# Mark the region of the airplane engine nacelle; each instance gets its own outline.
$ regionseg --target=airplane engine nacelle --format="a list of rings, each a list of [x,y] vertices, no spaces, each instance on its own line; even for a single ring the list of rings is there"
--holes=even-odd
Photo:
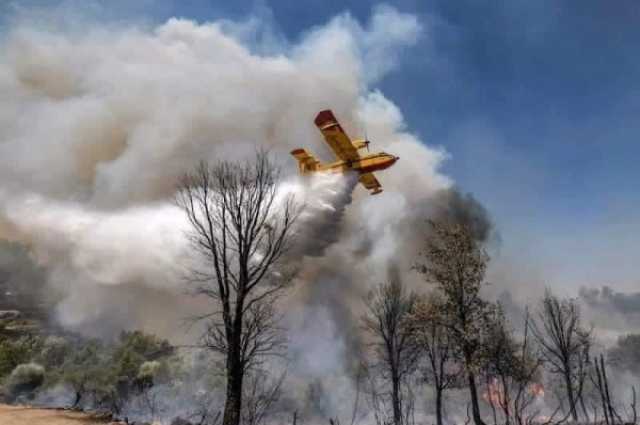
[[[353,140],[352,142],[355,148],[359,150],[359,149],[368,148],[370,141],[360,139],[362,140]]]

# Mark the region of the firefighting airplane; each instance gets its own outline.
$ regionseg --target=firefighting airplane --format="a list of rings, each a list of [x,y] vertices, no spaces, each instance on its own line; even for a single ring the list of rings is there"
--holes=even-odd
[[[369,146],[369,140],[351,140],[338,122],[331,110],[322,110],[316,117],[314,122],[322,133],[327,143],[333,151],[338,160],[334,162],[323,164],[306,150],[301,148],[291,151],[291,153],[298,161],[301,174],[308,174],[316,172],[335,173],[344,173],[350,171],[355,171],[359,173],[359,181],[373,195],[381,193],[382,189],[381,185],[374,175],[373,171],[383,170],[393,165],[400,158],[383,152],[361,156],[358,151]]]

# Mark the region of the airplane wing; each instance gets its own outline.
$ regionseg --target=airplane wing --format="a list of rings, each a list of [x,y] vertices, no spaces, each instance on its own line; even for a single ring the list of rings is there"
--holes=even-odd
[[[370,190],[372,195],[378,194],[383,191],[381,185],[372,172],[366,173],[360,174],[359,178],[359,182],[368,190]]]
[[[322,133],[326,141],[333,151],[338,159],[349,161],[356,160],[360,158],[357,150],[346,133],[344,131],[333,114],[331,110],[324,110],[319,112],[314,121],[316,125]]]

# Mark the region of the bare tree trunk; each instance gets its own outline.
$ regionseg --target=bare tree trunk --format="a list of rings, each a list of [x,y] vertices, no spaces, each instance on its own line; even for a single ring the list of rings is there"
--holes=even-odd
[[[585,420],[587,423],[591,422],[591,419],[588,413],[588,411],[585,404],[583,395],[581,393],[578,398],[580,403],[581,408],[583,412]]]
[[[604,387],[610,418],[613,424],[616,418],[620,423],[624,422],[622,420],[615,410],[613,406],[613,401],[612,403],[609,390],[608,379],[606,372],[604,360],[604,356],[600,354],[600,363],[602,372]]]
[[[567,397],[568,397],[569,407],[570,414],[574,422],[578,420],[578,419],[575,401],[572,383],[571,377],[566,373],[564,374]]]
[[[443,392],[442,388],[436,387],[436,425],[443,425],[442,403],[442,398]]]
[[[400,393],[401,389],[401,383],[397,373],[394,369],[392,372],[392,404],[394,421],[394,425],[402,425],[402,420],[403,416],[402,414],[401,397]]]
[[[606,396],[604,391],[604,387],[603,380],[601,372],[598,361],[596,359],[595,365],[595,369],[597,381],[597,386],[598,392],[601,398],[604,419],[606,424],[608,425],[611,423],[608,412]]]
[[[632,414],[631,423],[635,425],[637,422],[637,410],[636,395],[636,391],[634,386],[632,386],[632,400],[631,404]]]
[[[486,425],[482,419],[479,404],[475,374],[472,372],[468,372],[468,379],[471,401],[472,410],[472,414],[475,425]]]
[[[82,392],[78,391],[76,391],[75,394],[75,398],[73,403],[72,408],[74,408],[78,407],[82,398]]]
[[[244,373],[240,364],[236,359],[236,356],[230,356],[228,359],[228,364],[227,368],[228,372],[227,380],[226,397],[223,419],[223,425],[237,425],[240,423],[242,403],[242,393],[243,377]]]

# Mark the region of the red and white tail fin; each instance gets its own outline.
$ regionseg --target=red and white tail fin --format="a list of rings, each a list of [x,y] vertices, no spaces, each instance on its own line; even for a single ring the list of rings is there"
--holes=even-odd
[[[291,151],[291,153],[297,160],[299,165],[300,173],[305,174],[311,172],[316,171],[320,162],[312,155],[304,149],[301,148]]]

